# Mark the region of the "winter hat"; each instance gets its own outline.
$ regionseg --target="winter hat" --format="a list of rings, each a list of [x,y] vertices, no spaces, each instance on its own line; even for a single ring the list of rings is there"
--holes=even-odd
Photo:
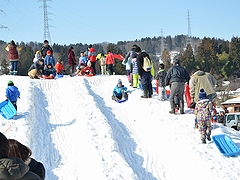
[[[58,61],[60,64],[63,60],[60,58],[58,58],[57,62]]]
[[[90,44],[88,48],[92,48],[92,44]]]
[[[203,88],[201,90],[200,88],[199,97],[200,101],[202,99],[206,99],[207,95]]]
[[[140,47],[136,47],[135,50],[135,52],[141,52],[141,48]]]
[[[179,59],[175,59],[172,61],[176,64],[179,64],[180,62],[180,60]]]
[[[47,55],[51,55],[53,53],[49,50],[47,50]]]
[[[120,78],[118,81],[119,82],[117,83],[122,85],[122,80]]]
[[[8,86],[13,86],[14,84],[10,79],[8,82]]]

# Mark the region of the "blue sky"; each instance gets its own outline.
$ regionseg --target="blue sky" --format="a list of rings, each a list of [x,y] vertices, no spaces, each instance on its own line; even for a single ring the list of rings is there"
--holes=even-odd
[[[164,37],[169,35],[173,37],[177,35],[188,35],[188,9],[190,13],[191,35],[198,38],[209,37],[214,37],[229,40],[233,37],[239,36],[240,32],[240,13],[239,9],[240,1],[236,0],[227,1],[223,0],[153,0],[117,0],[119,1],[111,0],[93,0],[89,1],[73,0],[55,0],[51,1],[47,1],[49,16],[49,30],[51,39],[51,43],[64,44],[68,45],[77,43],[90,44],[105,42],[116,43],[119,41],[131,41],[147,37],[156,37],[161,36],[161,29]],[[43,42],[44,38],[44,18],[42,4],[42,0],[0,0],[0,10],[5,11],[0,13],[0,27],[4,26],[9,28],[0,28],[0,40],[8,42],[13,39],[17,42],[28,42],[32,41],[37,42]]]

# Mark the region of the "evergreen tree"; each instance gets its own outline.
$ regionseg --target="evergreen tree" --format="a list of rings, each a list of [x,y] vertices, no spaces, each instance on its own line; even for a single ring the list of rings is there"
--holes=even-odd
[[[21,48],[19,61],[18,66],[18,74],[21,75],[26,76],[28,74],[28,70],[32,63],[33,63],[34,53],[34,52],[30,46],[26,45],[23,43],[21,43]]]
[[[180,54],[180,58],[181,66],[183,66],[187,71],[188,69],[189,74],[193,69],[196,69],[195,56],[194,58],[193,50],[190,44],[188,44],[185,51]]]
[[[240,76],[240,71],[239,73],[240,65],[240,38],[236,37],[234,37],[231,39],[229,51],[229,56],[228,60],[229,60],[226,67],[226,72],[227,76],[236,75],[236,76]]]
[[[204,37],[204,38],[200,44],[198,48],[198,52],[196,56],[196,64],[198,68],[204,71],[209,72],[212,74],[216,73],[218,70],[218,60],[216,54],[217,54],[216,52],[215,43],[214,39],[212,39]]]
[[[9,74],[9,65],[10,67],[9,61],[4,58],[3,58],[1,62],[1,74]]]
[[[227,66],[229,54],[228,54],[224,51],[223,53],[219,54],[217,54],[219,66],[220,69],[219,70],[221,74],[223,77],[227,77],[227,72],[226,74],[227,70]]]
[[[166,69],[169,69],[171,65],[171,57],[169,51],[166,49],[165,48],[162,54],[161,59],[163,63],[164,64]]]

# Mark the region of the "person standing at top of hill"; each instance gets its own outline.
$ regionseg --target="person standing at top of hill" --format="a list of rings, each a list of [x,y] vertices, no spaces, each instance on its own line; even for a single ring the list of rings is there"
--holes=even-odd
[[[75,57],[74,48],[72,47],[70,47],[68,51],[68,64],[71,68],[71,70],[70,74],[74,73],[75,69],[74,66],[76,65],[76,61]]]
[[[47,54],[47,51],[50,50],[52,55],[53,53],[53,52],[52,48],[49,44],[48,40],[44,40],[44,43],[41,49],[41,55],[43,59],[44,59]]]
[[[113,53],[109,50],[107,55],[106,58],[106,68],[109,75],[113,75],[113,71],[114,59]]]
[[[9,61],[11,64],[11,66],[9,74],[12,75],[17,75],[17,69],[19,58],[18,49],[17,51],[17,46],[13,40],[12,40],[6,48],[6,49],[8,52],[8,57]]]
[[[95,66],[96,62],[96,58],[97,54],[95,49],[93,47],[91,43],[88,48],[88,58],[91,63],[91,66],[94,70],[94,74],[96,74],[96,67]]]
[[[171,109],[169,112],[171,114],[175,114],[175,109],[174,96],[177,95],[178,95],[180,108],[180,114],[184,114],[184,100],[183,98],[185,86],[186,81],[188,83],[190,78],[189,74],[186,70],[186,69],[181,66],[180,65],[180,60],[178,59],[174,59],[173,62],[173,66],[169,68],[169,69],[165,78],[165,85],[171,84],[170,85],[170,99],[169,97]]]
[[[142,51],[140,47],[136,47],[135,50],[135,51],[137,55],[137,61],[138,71],[139,77],[141,81],[143,92],[143,96],[140,97],[145,98],[152,98],[152,78],[151,71],[148,71],[144,70],[144,59],[145,57],[149,60],[151,61],[149,55],[144,51]]]

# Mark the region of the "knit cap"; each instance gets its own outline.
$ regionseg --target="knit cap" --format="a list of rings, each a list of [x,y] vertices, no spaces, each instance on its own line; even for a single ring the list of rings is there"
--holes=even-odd
[[[203,88],[201,90],[200,88],[199,97],[200,101],[202,99],[206,99],[207,95]]]
[[[8,86],[13,86],[14,84],[10,79],[8,82]]]
[[[120,79],[118,79],[118,84],[121,84],[122,86],[122,80]]]

